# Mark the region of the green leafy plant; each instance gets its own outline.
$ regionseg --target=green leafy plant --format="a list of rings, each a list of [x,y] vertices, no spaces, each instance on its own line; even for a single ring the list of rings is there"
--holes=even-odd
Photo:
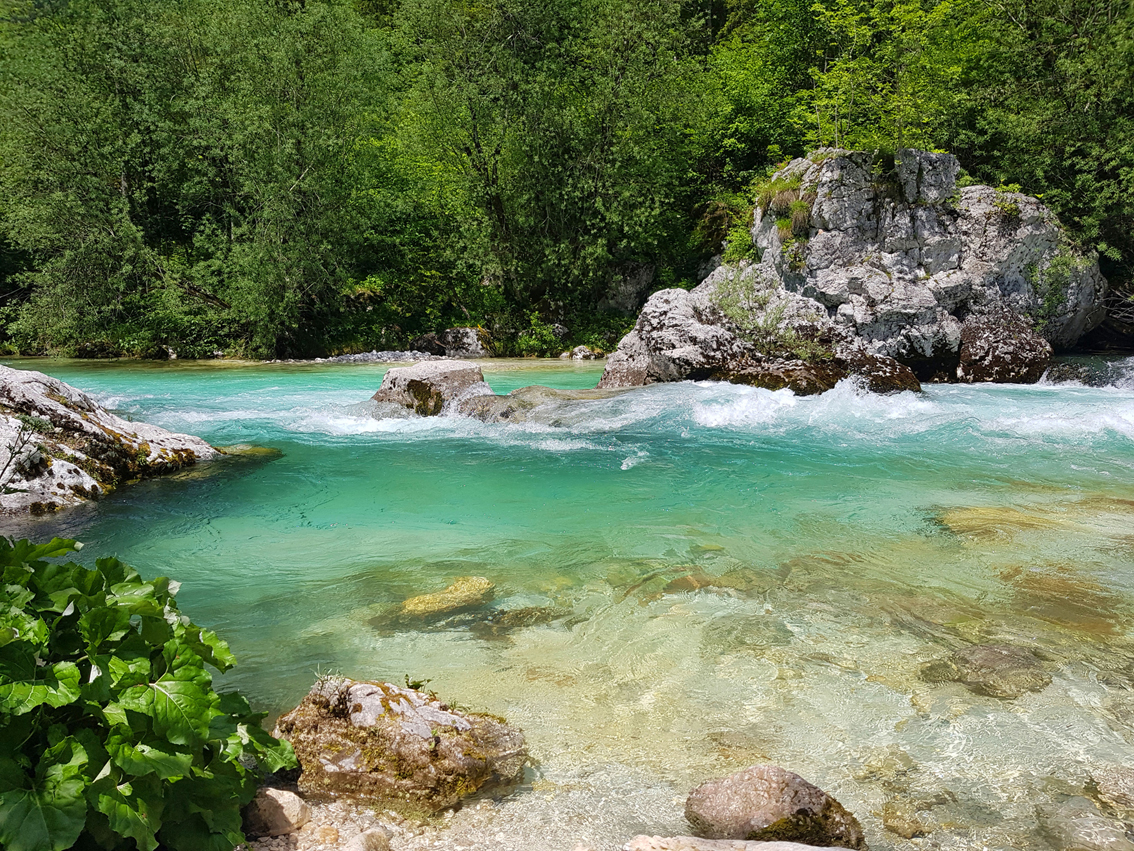
[[[98,559],[94,570],[72,562],[48,562],[81,548],[77,542],[57,538],[42,545],[0,538],[0,842],[7,851],[61,851],[66,848],[195,851],[227,851],[242,841],[240,807],[253,798],[261,772],[296,766],[290,744],[270,737],[241,694],[215,692],[207,665],[222,672],[236,663],[227,645],[213,633],[194,625],[178,611],[174,597],[178,585],[163,577],[145,582],[136,571],[114,558]]]

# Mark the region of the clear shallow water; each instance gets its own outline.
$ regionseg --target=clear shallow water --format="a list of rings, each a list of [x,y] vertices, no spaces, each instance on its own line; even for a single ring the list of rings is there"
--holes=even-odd
[[[425,678],[446,699],[505,715],[524,729],[539,765],[530,788],[500,804],[488,826],[460,834],[470,847],[571,849],[579,840],[610,848],[637,832],[684,833],[683,796],[696,782],[766,760],[794,769],[831,792],[861,818],[873,848],[1049,848],[1038,817],[1086,787],[1089,772],[1134,759],[1134,360],[1113,366],[1114,386],[930,387],[922,395],[875,396],[845,384],[818,398],[703,382],[641,388],[609,399],[547,406],[528,424],[487,425],[464,419],[376,419],[367,403],[385,371],[380,365],[156,365],[13,361],[69,381],[118,411],[222,445],[247,442],[280,449],[276,461],[227,461],[124,489],[102,503],[8,533],[69,534],[86,542],[85,557],[114,553],[148,573],[181,579],[181,608],[227,637],[241,663],[226,679],[272,712],[294,706],[319,671],[365,678]],[[437,628],[391,632],[369,624],[399,602],[470,574],[496,583],[496,608],[555,607],[553,621],[506,631],[469,618]],[[958,683],[929,683],[918,674],[924,664],[974,644],[1010,644],[1036,651],[1052,683],[1012,700],[978,695]],[[602,365],[504,361],[483,364],[497,393],[534,383],[581,388],[595,385]],[[885,828],[883,816],[896,808],[915,812],[930,836],[910,841]]]

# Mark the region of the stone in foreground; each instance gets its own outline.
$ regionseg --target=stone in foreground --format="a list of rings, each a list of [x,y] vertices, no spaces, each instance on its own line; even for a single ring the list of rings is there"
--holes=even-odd
[[[686,836],[666,837],[639,835],[623,846],[621,851],[815,851],[816,846],[793,842],[777,841],[715,840]]]
[[[337,678],[319,681],[296,709],[281,718],[274,734],[291,742],[301,765],[300,790],[306,794],[347,795],[416,812],[433,812],[452,806],[477,791],[513,784],[520,778],[528,758],[523,733],[495,717],[454,710],[431,695],[387,683],[360,682]]]
[[[479,396],[492,394],[491,388],[485,383],[481,369],[473,364],[450,360],[424,362],[408,367],[396,367],[388,370],[379,389],[371,399],[375,401],[400,405],[422,416],[434,416],[454,410],[461,402]]]
[[[245,834],[254,837],[272,837],[295,833],[309,821],[311,816],[310,808],[305,801],[293,792],[271,787],[263,787],[258,790],[254,799],[245,807],[243,815]]]
[[[43,513],[103,496],[122,483],[171,472],[217,456],[218,452],[201,439],[142,423],[128,422],[98,406],[87,394],[42,373],[0,366],[0,513]]]
[[[777,766],[761,765],[751,767],[722,779],[707,782],[696,788],[687,799],[685,815],[697,834],[709,839],[756,840],[798,842],[805,845],[863,849],[867,848],[859,821],[836,800],[798,775]]]

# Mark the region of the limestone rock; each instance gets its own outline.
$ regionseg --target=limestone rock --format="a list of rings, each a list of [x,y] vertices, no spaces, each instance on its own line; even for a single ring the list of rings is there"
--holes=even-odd
[[[573,360],[594,360],[602,357],[602,354],[584,345],[580,345],[571,350],[570,357]]]
[[[963,380],[1036,380],[1045,349],[1038,339],[1055,348],[1068,348],[1103,319],[1106,288],[1093,253],[1074,248],[1052,214],[1035,198],[985,187],[956,187],[957,162],[951,155],[902,150],[889,165],[864,152],[827,149],[791,162],[772,179],[781,189],[757,208],[752,235],[761,260],[718,267],[694,291],[664,290],[654,294],[643,308],[637,324],[609,358],[600,387],[619,387],[727,375],[746,354],[785,356],[801,339],[832,338],[821,350],[797,356],[813,367],[855,351],[900,362],[922,380],[958,380],[964,323],[983,328],[981,347],[971,331]],[[810,210],[789,228],[783,222],[791,204],[803,201]],[[878,362],[842,364],[847,373],[869,375]],[[847,333],[842,339],[832,335],[832,326]],[[991,357],[992,369],[976,368]],[[994,323],[979,317],[1009,317]]]
[[[425,353],[432,356],[445,357],[446,353],[445,347],[439,338],[438,334],[432,332],[428,332],[415,338],[409,342],[409,350]]]
[[[443,354],[450,358],[484,358],[489,356],[482,333],[477,328],[469,327],[449,328],[437,335],[438,341],[444,350]]]
[[[928,663],[921,668],[921,677],[930,682],[956,681],[961,683],[976,694],[1005,699],[1014,699],[1028,691],[1039,691],[1051,684],[1051,678],[1035,655],[1029,649],[1008,645],[974,645],[955,652],[947,658]]]
[[[86,393],[39,372],[0,367],[0,513],[42,513],[100,497],[125,482],[172,472],[217,456],[217,452],[201,439],[142,423],[128,422],[98,406]]]
[[[280,719],[274,734],[291,742],[303,770],[298,783],[302,792],[329,795],[342,794],[427,813],[443,809],[480,790],[509,785],[519,778],[528,759],[523,733],[496,717],[454,710],[432,695],[386,683],[356,682],[345,678],[319,681],[297,708]]]
[[[1127,825],[1103,817],[1088,799],[1081,797],[1073,797],[1057,806],[1037,809],[1037,817],[1044,831],[1062,851],[1134,851],[1134,844],[1127,832]]]
[[[493,394],[485,381],[480,367],[472,364],[450,360],[436,360],[405,367],[396,367],[388,370],[379,389],[372,397],[374,401],[398,404],[423,416],[432,416],[453,411],[461,402],[477,396]]]
[[[706,782],[693,791],[687,799],[685,816],[697,833],[711,839],[780,840],[801,842],[805,844],[860,849],[867,848],[859,822],[839,802],[798,775],[777,766],[762,765],[748,768],[723,779]]]
[[[493,599],[495,587],[493,583],[483,577],[460,577],[442,591],[416,596],[403,602],[398,611],[399,615],[407,619],[427,620],[449,615],[484,605]]]
[[[768,842],[737,840],[716,840],[685,836],[666,837],[639,835],[623,846],[621,851],[815,851],[816,846],[793,842],[775,841]]]
[[[294,833],[304,826],[311,818],[310,806],[293,792],[271,787],[262,787],[257,792],[255,797],[245,808],[243,814],[245,834],[255,837],[271,837]]]
[[[1034,383],[1042,377],[1052,357],[1052,346],[1032,328],[1031,324],[1015,314],[1002,309],[986,314],[974,314],[967,317],[962,325],[957,378],[964,382]]]

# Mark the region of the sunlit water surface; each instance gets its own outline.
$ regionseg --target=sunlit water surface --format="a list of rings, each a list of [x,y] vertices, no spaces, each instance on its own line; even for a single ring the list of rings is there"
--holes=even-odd
[[[67,380],[121,413],[222,444],[252,443],[282,451],[276,460],[227,460],[124,489],[98,504],[31,525],[7,521],[9,534],[67,534],[85,541],[84,559],[114,553],[144,571],[179,578],[181,608],[228,639],[241,663],[225,680],[274,713],[293,706],[322,671],[401,682],[407,674],[459,704],[500,714],[524,729],[538,765],[521,791],[498,806],[487,833],[463,835],[473,848],[570,850],[577,841],[611,849],[636,833],[688,833],[681,811],[686,792],[701,780],[765,760],[793,769],[832,793],[861,818],[872,848],[1049,848],[1043,815],[1086,788],[1090,772],[1134,760],[1134,363],[1112,364],[1112,386],[931,386],[921,395],[872,396],[847,383],[817,398],[707,382],[637,388],[615,398],[553,405],[528,423],[488,425],[462,418],[376,418],[367,402],[386,368],[377,364],[99,364],[59,361],[8,361]],[[1035,651],[1052,683],[1013,699],[982,696],[956,682],[929,682],[920,672],[924,664],[974,644],[1016,645]],[[370,624],[401,601],[468,575],[488,577],[497,587],[494,610],[419,629],[382,630]],[[484,373],[497,393],[534,383],[567,388],[594,387],[602,365],[489,360]],[[553,607],[540,623],[508,630],[489,620],[499,609]],[[929,837],[910,840],[885,828],[884,813],[915,813]]]

